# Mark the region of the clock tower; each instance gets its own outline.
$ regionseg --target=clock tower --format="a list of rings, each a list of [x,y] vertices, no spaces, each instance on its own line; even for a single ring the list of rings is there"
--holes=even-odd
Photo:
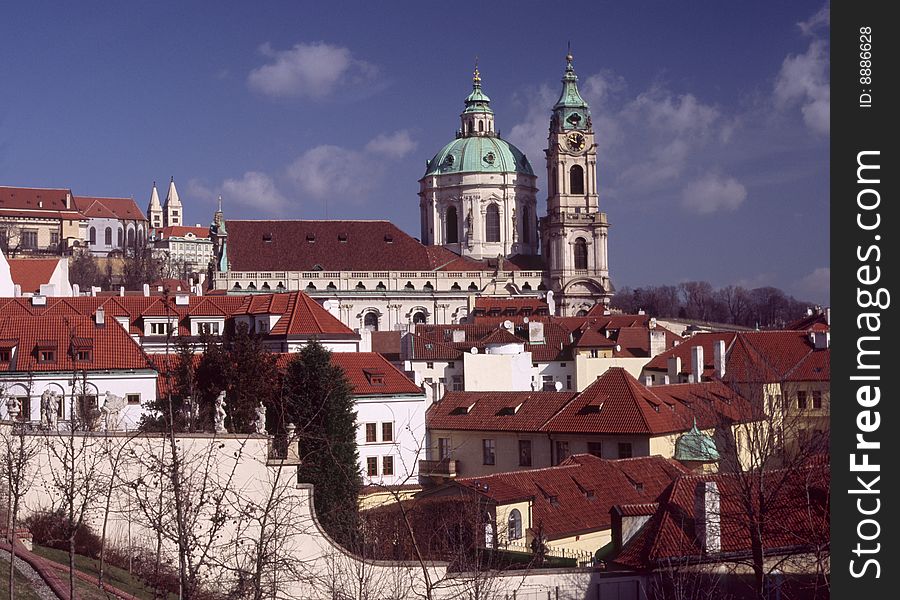
[[[607,260],[607,238],[609,225],[605,213],[600,212],[597,187],[596,146],[589,105],[580,95],[571,52],[566,55],[566,67],[562,82],[562,92],[552,111],[546,153],[548,182],[547,213],[541,220],[542,250],[547,267],[545,286],[556,295],[560,316],[572,316],[585,313],[596,303],[608,304],[613,292]]]

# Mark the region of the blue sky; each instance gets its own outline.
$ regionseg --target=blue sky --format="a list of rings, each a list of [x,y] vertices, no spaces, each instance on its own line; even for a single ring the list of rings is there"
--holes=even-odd
[[[477,54],[485,91],[492,98],[499,133],[527,152],[546,190],[543,155],[550,109],[558,93],[567,43],[571,41],[582,92],[592,106],[599,147],[600,204],[610,218],[610,272],[617,287],[706,279],[714,284],[775,285],[796,296],[826,304],[829,278],[829,162],[828,9],[822,2],[493,2],[474,5],[431,2],[257,2],[22,2],[5,8],[0,34],[0,185],[71,187],[77,195],[132,196],[145,207],[154,179],[163,187],[175,176],[189,223],[209,223],[216,195],[222,193],[228,218],[324,218],[386,218],[418,237],[418,183],[426,161],[454,136]]]

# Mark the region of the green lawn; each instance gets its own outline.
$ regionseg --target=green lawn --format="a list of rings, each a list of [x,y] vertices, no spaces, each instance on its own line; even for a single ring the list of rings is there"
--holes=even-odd
[[[16,586],[15,591],[15,596],[17,600],[40,600],[39,596],[32,590],[30,581],[16,571],[15,582]],[[9,563],[8,559],[0,558],[0,600],[9,600],[8,577]]]
[[[153,600],[154,596],[153,589],[145,586],[144,582],[129,574],[127,570],[107,564],[104,569],[104,581],[117,588],[127,592],[138,598],[146,600]],[[34,553],[65,566],[68,566],[68,555],[66,551],[34,545]],[[79,590],[79,598],[85,600],[107,600],[107,595],[102,593],[96,586],[76,579],[76,585]],[[99,560],[79,555],[76,555],[76,569],[89,575],[96,576],[99,571]],[[176,600],[176,596],[169,594],[169,599]],[[4,599],[4,595],[0,595],[0,600]]]

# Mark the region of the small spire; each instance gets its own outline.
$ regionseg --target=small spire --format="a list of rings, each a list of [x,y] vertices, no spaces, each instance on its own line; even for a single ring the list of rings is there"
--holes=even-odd
[[[480,86],[481,81],[480,72],[478,66],[478,58],[476,54],[475,61],[475,66],[473,74],[473,86],[477,87]]]

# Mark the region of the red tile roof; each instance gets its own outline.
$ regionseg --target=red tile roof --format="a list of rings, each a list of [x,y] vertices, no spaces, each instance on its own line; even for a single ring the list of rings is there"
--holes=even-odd
[[[482,296],[476,298],[473,315],[478,316],[492,313],[504,316],[511,315],[531,316],[540,314],[549,315],[549,308],[545,298],[537,297],[494,297]]]
[[[828,321],[828,315],[825,310],[818,308],[812,310],[812,314],[796,320],[785,326],[785,329],[792,330],[801,330],[828,331],[830,328]]]
[[[112,198],[77,196],[73,198],[75,206],[80,213],[89,218],[103,218],[125,220],[146,220],[145,215],[132,198]]]
[[[231,269],[235,271],[411,271],[418,272],[441,271],[473,271],[496,270],[496,260],[478,261],[463,257],[440,246],[426,246],[388,221],[337,220],[333,221],[301,220],[269,221],[228,220],[226,224],[228,232],[228,255]],[[519,270],[529,262],[524,257],[514,257],[504,261],[504,271]]]
[[[514,327],[513,335],[500,325],[492,324],[475,323],[469,324],[435,325],[418,325],[406,349],[410,353],[407,358],[422,360],[455,360],[473,347],[483,350],[488,343],[496,343],[489,340],[491,336],[499,336],[492,339],[500,339],[499,335],[507,341],[502,343],[525,343],[525,351],[531,352],[533,360],[537,362],[546,362],[571,359],[571,338],[567,331],[552,323],[544,323],[544,343],[528,343],[528,326],[520,323]],[[464,341],[454,343],[454,332],[464,332]],[[501,334],[495,333],[502,330]]]
[[[698,485],[703,482],[717,483],[720,500],[721,551],[729,561],[750,552],[749,530],[751,526],[744,503],[749,500],[753,504],[755,513],[766,513],[753,527],[759,527],[766,555],[776,555],[827,547],[830,541],[829,517],[829,494],[830,474],[827,461],[797,469],[767,471],[760,473],[728,473],[698,476],[686,476],[678,479],[659,497],[659,508],[654,515],[612,560],[615,564],[635,569],[647,569],[662,564],[687,560],[714,559],[715,555],[705,555],[700,546],[695,501]]]
[[[542,425],[576,395],[574,392],[536,392],[446,392],[443,398],[429,407],[426,413],[426,422],[430,430],[519,431],[538,432]]]
[[[686,474],[687,470],[675,461],[656,456],[617,460],[607,460],[584,454],[568,457],[560,466],[547,468],[496,474],[482,477],[460,479],[455,482],[501,505],[532,498],[532,530],[540,526],[549,540],[611,528],[610,508],[619,503],[650,503],[679,476]]]
[[[54,272],[59,265],[60,260],[66,260],[54,258],[55,259],[6,259],[10,267],[11,276],[13,283],[21,286],[22,293],[31,293],[35,294],[39,293],[41,284],[48,284]]]
[[[344,353],[336,352],[331,354],[331,362],[344,370],[356,396],[392,396],[409,395],[424,396],[424,392],[401,371],[377,353]],[[176,354],[153,354],[151,358],[155,367],[163,374],[167,368],[175,368]],[[276,364],[282,372],[297,355],[286,353],[277,353]],[[161,376],[158,381],[158,392],[161,397],[165,395],[166,385],[165,377]],[[380,375],[383,383],[372,382],[372,374]],[[192,356],[195,367],[199,362],[201,353]]]
[[[176,305],[173,297],[136,295],[91,297],[85,296],[70,298],[48,297],[46,306],[33,306],[29,298],[0,299],[1,314],[68,314],[92,316],[99,306],[103,306],[107,317],[127,317],[130,323],[129,330],[131,334],[142,336],[144,331],[141,321],[144,317],[174,317],[178,324],[177,335],[191,336],[190,317],[217,316],[229,318],[235,315],[252,314],[265,314],[282,315],[269,334],[275,336],[334,338],[358,339],[358,334],[349,329],[321,306],[300,291],[282,294],[263,294],[251,296],[188,296],[188,305]]]
[[[73,211],[75,206],[66,207],[66,196],[71,194],[71,190],[64,188],[53,188],[49,189],[13,187],[0,186],[0,209],[16,209],[42,211]]]
[[[191,233],[196,237],[202,239],[210,239],[209,227],[183,226],[169,226],[162,228],[157,228],[153,230],[154,235],[160,240],[167,239],[174,237],[185,237],[187,233]]]
[[[268,294],[247,296],[244,303],[232,314],[239,315],[244,314],[255,315],[278,314],[282,315],[270,332],[270,335],[303,336],[336,336],[357,337],[359,336],[302,291],[278,294]]]
[[[785,381],[811,381],[826,382],[830,381],[830,348],[812,351],[792,369],[786,374]]]
[[[698,333],[672,349],[655,357],[644,368],[649,370],[666,371],[669,356],[681,357],[683,375],[691,372],[691,347],[703,346],[704,378],[711,378],[714,374],[714,344],[720,340],[725,341],[726,349],[725,380],[741,382],[781,381],[814,350],[807,331],[779,330],[771,331]]]
[[[0,318],[0,339],[16,341],[17,350],[15,360],[8,364],[0,365],[0,371],[21,372],[40,371],[125,370],[150,368],[147,356],[136,342],[117,323],[108,321],[104,327],[97,327],[91,318],[78,315],[47,315],[37,316],[17,314]],[[71,352],[73,339],[79,340],[79,348],[90,347],[90,361],[75,361]],[[49,362],[40,362],[37,350],[38,346],[55,349],[54,360]]]
[[[695,420],[700,428],[710,428],[722,422],[750,420],[754,415],[749,403],[720,382],[645,387],[621,367],[612,367],[564,407],[551,419],[541,427],[541,431],[564,433],[633,434],[652,436],[689,430]]]

